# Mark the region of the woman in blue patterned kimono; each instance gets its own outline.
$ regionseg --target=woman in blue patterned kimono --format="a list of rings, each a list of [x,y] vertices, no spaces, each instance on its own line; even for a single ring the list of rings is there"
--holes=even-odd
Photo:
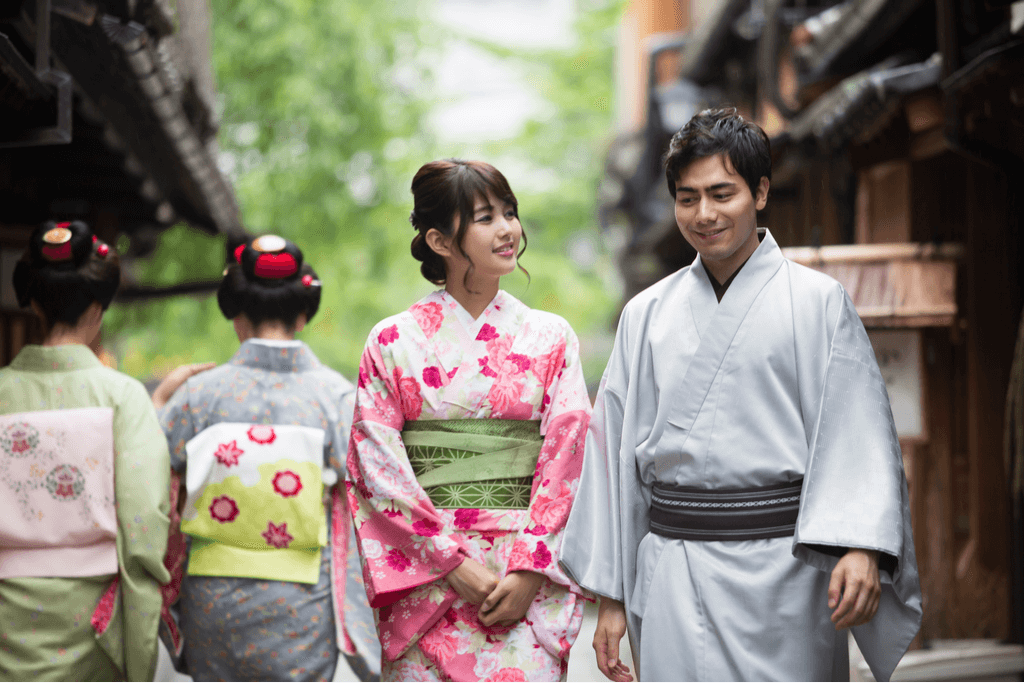
[[[228,363],[185,379],[159,414],[170,445],[172,468],[182,476],[185,493],[179,506],[182,532],[188,536],[188,557],[177,603],[182,638],[171,640],[184,670],[198,680],[332,680],[340,648],[355,672],[366,681],[378,678],[380,650],[361,579],[344,489],[346,444],[351,421],[354,386],[320,362],[306,344],[294,338],[318,310],[321,284],[295,244],[273,235],[263,235],[239,247],[218,292],[218,303],[225,317],[232,321],[242,346]],[[158,405],[188,370],[163,383],[153,397]]]

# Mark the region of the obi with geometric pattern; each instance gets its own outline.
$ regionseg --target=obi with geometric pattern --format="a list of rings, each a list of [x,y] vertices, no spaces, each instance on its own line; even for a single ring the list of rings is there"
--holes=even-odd
[[[207,428],[187,442],[186,486],[188,495],[180,529],[191,536],[188,574],[264,579],[316,584],[319,578],[321,551],[328,541],[323,494],[324,430],[294,425],[261,425],[221,422]]]
[[[114,482],[113,410],[107,406],[17,413],[0,416],[0,579],[19,577],[78,577],[101,576],[118,573],[116,542],[117,534]]]
[[[534,476],[543,441],[539,421],[493,419],[407,420],[402,431],[402,437],[414,474],[436,508],[528,509]]]
[[[739,489],[701,489],[654,483],[653,488],[650,515],[650,528],[652,532],[665,537],[685,540],[708,541],[751,540],[793,536],[798,515],[803,479],[794,482],[766,487]]]

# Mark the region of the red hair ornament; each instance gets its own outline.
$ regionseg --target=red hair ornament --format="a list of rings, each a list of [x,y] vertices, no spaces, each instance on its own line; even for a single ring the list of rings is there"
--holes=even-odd
[[[56,262],[68,260],[72,257],[71,243],[72,233],[68,227],[71,223],[58,223],[55,227],[47,231],[42,237],[43,243],[41,250],[42,255],[48,260],[52,262]]]
[[[298,265],[295,259],[291,254],[285,253],[274,254],[264,253],[257,258],[254,268],[254,272],[257,277],[268,279],[279,279],[291,276],[296,273],[298,269]]]

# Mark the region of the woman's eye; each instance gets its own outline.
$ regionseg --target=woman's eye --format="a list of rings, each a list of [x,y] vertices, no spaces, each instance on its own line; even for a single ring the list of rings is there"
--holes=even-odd
[[[517,218],[517,216],[516,211],[512,210],[508,210],[505,214],[506,218],[510,219]]]
[[[485,223],[490,221],[491,219],[491,215],[489,214],[483,214],[477,217],[475,222],[481,223]]]

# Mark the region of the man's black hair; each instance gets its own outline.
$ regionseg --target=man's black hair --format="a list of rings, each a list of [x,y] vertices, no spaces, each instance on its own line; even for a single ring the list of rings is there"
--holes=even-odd
[[[757,190],[762,176],[771,179],[771,159],[770,142],[766,133],[756,124],[746,120],[732,107],[705,110],[695,115],[672,137],[664,161],[667,183],[671,194],[675,196],[676,184],[680,172],[696,160],[725,153],[735,170],[747,183],[753,196],[757,197]]]

